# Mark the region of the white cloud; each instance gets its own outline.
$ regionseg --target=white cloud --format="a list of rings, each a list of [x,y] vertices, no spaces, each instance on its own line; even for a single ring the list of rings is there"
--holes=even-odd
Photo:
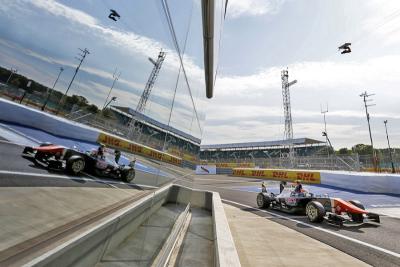
[[[275,14],[279,11],[285,0],[229,0],[228,2],[227,15],[233,18],[241,17],[246,16],[259,16],[267,14]]]
[[[378,0],[371,0],[366,2],[367,11],[367,15],[363,25],[364,35],[359,38],[363,40],[369,36],[367,35],[373,35],[376,39],[381,41],[384,45],[392,45],[400,43],[400,5],[398,0],[387,0],[383,2]]]
[[[382,133],[384,119],[392,120],[393,133],[398,129],[397,123],[400,119],[397,86],[400,82],[400,77],[397,73],[397,63],[400,59],[400,55],[393,55],[373,58],[362,61],[350,61],[336,62],[326,61],[318,62],[314,61],[296,63],[289,65],[290,80],[297,79],[298,83],[291,88],[292,116],[295,137],[307,137],[321,139],[321,130],[323,126],[323,120],[320,111],[320,104],[329,102],[329,112],[327,116],[332,142],[339,146],[351,146],[358,142],[368,143],[368,136],[363,103],[359,94],[365,90],[371,93],[377,93],[373,96],[376,106],[370,108],[373,134],[377,139],[376,144],[380,146],[385,145]],[[280,71],[284,67],[271,67],[254,74],[245,76],[220,76],[217,80],[215,91],[215,97],[211,102],[207,110],[207,119],[205,127],[204,143],[216,143],[228,140],[237,141],[257,141],[282,139],[284,127],[281,87]],[[393,142],[399,144],[400,139],[393,135]]]
[[[69,8],[64,5],[52,0],[36,0],[32,1],[27,1],[39,8],[43,9],[52,14],[56,16],[61,16],[69,20],[73,21],[77,23],[89,25],[96,25],[98,22],[95,18],[79,10],[71,8]]]
[[[128,54],[140,54],[142,58],[153,57],[159,53],[161,48],[168,54],[163,64],[163,71],[169,70],[174,76],[180,65],[180,59],[174,49],[170,49],[166,44],[130,31],[124,31],[106,27],[100,24],[98,20],[86,13],[68,6],[64,5],[53,0],[35,0],[28,2],[41,9],[55,16],[60,16],[73,22],[89,28],[91,34],[95,35],[109,43],[114,47],[121,47]],[[204,90],[204,70],[195,64],[192,58],[186,55],[182,58],[186,72],[191,75],[190,84],[191,88],[202,88],[199,90]],[[82,67],[83,70],[103,77],[110,75],[97,69],[86,67]],[[140,84],[121,79],[120,82],[135,86],[136,89]],[[189,95],[189,91],[187,90],[182,94]],[[197,103],[193,103],[190,108],[192,108]],[[193,108],[198,110],[198,106]],[[192,103],[186,101],[183,103]],[[144,86],[138,87],[143,88]]]

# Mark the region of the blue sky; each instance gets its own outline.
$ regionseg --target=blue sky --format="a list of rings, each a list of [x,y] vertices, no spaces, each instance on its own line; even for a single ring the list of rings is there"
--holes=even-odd
[[[224,28],[219,65],[219,76],[216,82],[215,95],[208,107],[203,143],[239,142],[282,139],[284,128],[280,74],[281,69],[289,67],[289,80],[297,79],[298,83],[291,88],[292,116],[295,137],[308,137],[322,140],[323,119],[320,106],[328,104],[330,110],[327,114],[328,130],[332,143],[336,148],[353,145],[357,143],[369,143],[368,131],[362,99],[358,95],[365,90],[376,95],[372,97],[376,106],[370,108],[372,133],[376,147],[387,147],[383,121],[387,118],[392,145],[400,148],[400,94],[398,90],[400,79],[400,70],[398,63],[400,56],[400,1],[392,1],[353,0],[349,1],[340,0],[330,1],[303,0],[230,0]],[[353,53],[344,55],[338,53],[337,47],[345,42],[352,42]]]

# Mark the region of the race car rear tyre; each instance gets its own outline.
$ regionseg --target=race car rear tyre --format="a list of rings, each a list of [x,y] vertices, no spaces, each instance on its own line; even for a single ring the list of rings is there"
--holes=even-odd
[[[321,222],[324,220],[324,217],[326,213],[324,206],[319,202],[315,201],[310,201],[306,206],[306,214],[310,222],[320,223]]]
[[[349,217],[355,222],[363,222],[364,216],[363,218],[363,214],[355,213],[348,213]],[[365,210],[365,208],[363,204],[360,201],[356,200],[351,200],[348,202],[359,208],[363,210]]]
[[[70,158],[69,158],[66,163],[66,170],[70,173],[74,175],[76,175],[83,171],[85,167],[85,162],[83,158],[79,157],[74,157],[74,156]]]
[[[124,179],[122,180],[128,183],[132,181],[135,177],[135,171],[134,169],[130,169],[130,170],[123,171],[121,174],[121,178]]]
[[[268,197],[270,196],[266,196],[262,193],[259,193],[257,196],[257,204],[259,208],[268,208],[270,206],[271,202],[270,198]]]

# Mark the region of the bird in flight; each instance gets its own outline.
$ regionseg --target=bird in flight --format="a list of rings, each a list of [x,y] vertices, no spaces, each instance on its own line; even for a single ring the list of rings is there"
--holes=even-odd
[[[342,50],[341,53],[342,54],[351,53],[351,47],[350,49],[351,43],[346,43],[342,45],[337,49]]]
[[[110,8],[110,13],[108,17],[109,18],[112,20],[117,21],[120,17],[120,16],[115,10],[111,9]]]

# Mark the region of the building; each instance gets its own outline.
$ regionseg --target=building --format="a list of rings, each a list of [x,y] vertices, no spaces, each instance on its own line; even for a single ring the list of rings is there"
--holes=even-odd
[[[223,144],[201,145],[200,152],[200,160],[219,161],[244,160],[248,160],[274,158],[287,157],[289,152],[288,144],[288,140],[279,140],[277,141],[267,141],[255,142],[237,143]],[[295,155],[300,156],[309,156],[326,150],[326,144],[325,142],[308,138],[298,138],[292,140],[294,147]]]

